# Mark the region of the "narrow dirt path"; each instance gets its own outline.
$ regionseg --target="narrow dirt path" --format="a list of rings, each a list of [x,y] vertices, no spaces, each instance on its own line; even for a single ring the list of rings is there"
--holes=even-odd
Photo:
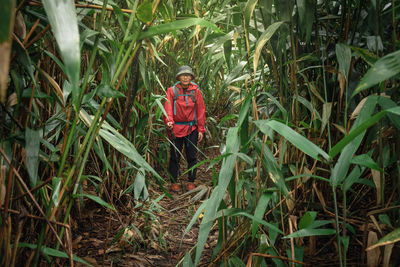
[[[73,223],[73,237],[74,253],[94,266],[133,266],[175,266],[182,261],[185,254],[193,248],[197,241],[200,219],[198,219],[189,232],[183,237],[184,231],[204,198],[210,193],[212,186],[212,171],[207,169],[208,165],[203,165],[198,168],[198,175],[195,183],[197,191],[190,193],[186,192],[186,176],[181,182],[181,192],[172,194],[172,198],[164,197],[157,202],[136,203],[131,196],[124,196],[114,203],[119,213],[111,212],[91,201],[85,202],[85,209],[80,212],[80,219]],[[205,266],[209,264],[212,251],[217,239],[217,230],[212,230],[205,248],[199,266]],[[158,187],[149,186],[149,194],[152,201],[163,194]],[[205,152],[209,158],[214,158],[217,153],[217,149],[211,149]],[[183,160],[180,168],[183,172],[186,164]],[[205,159],[201,155],[199,160]],[[134,205],[142,205],[140,208]]]

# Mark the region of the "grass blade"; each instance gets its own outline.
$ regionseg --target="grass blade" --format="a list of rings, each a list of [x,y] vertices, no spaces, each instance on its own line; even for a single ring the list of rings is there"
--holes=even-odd
[[[301,135],[286,125],[277,121],[273,120],[260,120],[254,122],[260,130],[264,133],[268,133],[268,127],[272,128],[273,130],[277,132],[284,137],[295,146],[301,150],[301,151],[315,159],[320,160],[319,155],[321,155],[327,160],[329,160],[329,155],[324,151],[306,138]]]
[[[376,62],[368,71],[364,76],[357,87],[353,93],[353,96],[364,90],[369,88],[392,77],[396,75],[400,72],[400,49],[383,57]]]
[[[78,106],[79,87],[80,67],[80,40],[75,6],[73,1],[67,0],[61,0],[57,1],[49,0],[44,0],[43,4],[50,23],[65,66],[67,76],[73,88],[72,95],[75,106]]]

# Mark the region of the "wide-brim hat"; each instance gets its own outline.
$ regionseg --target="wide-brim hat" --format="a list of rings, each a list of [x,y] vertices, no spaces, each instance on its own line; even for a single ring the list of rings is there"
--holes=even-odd
[[[188,74],[192,76],[192,80],[193,78],[194,80],[195,76],[193,72],[191,67],[186,65],[182,65],[184,66],[179,67],[177,72],[176,75],[176,80],[178,80],[178,77],[183,74]]]

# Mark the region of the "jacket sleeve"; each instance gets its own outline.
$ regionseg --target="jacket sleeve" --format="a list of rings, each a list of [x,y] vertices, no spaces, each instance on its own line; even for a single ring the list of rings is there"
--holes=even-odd
[[[164,115],[164,120],[165,124],[168,122],[174,122],[173,117],[173,88],[171,87],[167,89],[167,93],[165,101],[164,108],[167,114],[167,116]]]
[[[196,98],[196,111],[198,131],[204,133],[205,131],[205,107],[204,102],[201,91],[199,89],[195,91],[197,91]]]

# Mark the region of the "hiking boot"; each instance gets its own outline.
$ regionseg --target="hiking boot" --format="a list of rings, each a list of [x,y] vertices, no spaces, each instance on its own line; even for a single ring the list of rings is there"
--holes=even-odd
[[[174,183],[172,183],[170,187],[170,189],[171,191],[177,193],[175,192],[179,192],[180,188],[178,184]]]
[[[187,190],[190,191],[196,188],[197,187],[193,184],[195,183],[189,182],[188,182],[187,186]]]

